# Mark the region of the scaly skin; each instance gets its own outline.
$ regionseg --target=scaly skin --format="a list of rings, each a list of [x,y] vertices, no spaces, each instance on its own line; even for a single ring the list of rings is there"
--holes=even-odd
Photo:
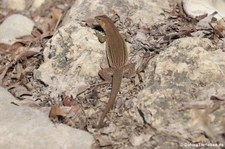
[[[128,60],[128,53],[125,41],[124,40],[116,27],[111,19],[104,15],[100,16],[95,17],[95,18],[99,24],[100,24],[104,31],[106,36],[105,35],[106,45],[106,53],[110,68],[113,70],[112,83],[112,89],[108,103],[105,108],[101,116],[98,124],[98,128],[100,128],[103,126],[103,122],[107,114],[113,106],[114,103],[117,95],[119,91],[123,75],[124,68],[127,64]]]

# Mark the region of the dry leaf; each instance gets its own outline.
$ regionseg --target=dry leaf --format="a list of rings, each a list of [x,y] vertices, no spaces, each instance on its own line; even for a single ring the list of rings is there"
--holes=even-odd
[[[16,79],[20,81],[24,78],[24,70],[21,63],[17,63],[16,68]]]
[[[98,141],[100,146],[103,147],[108,146],[112,144],[112,142],[108,136],[104,136],[102,135],[100,136],[96,136],[96,140]]]
[[[12,52],[13,52],[19,48],[24,46],[20,43],[17,42],[12,45],[4,44],[0,43],[0,53],[2,53],[6,54]]]
[[[6,66],[1,66],[0,69],[0,74],[5,70]]]
[[[210,22],[211,24],[213,17],[218,13],[216,12],[213,13],[201,20],[197,23],[196,28],[200,30],[203,29],[211,29]]]
[[[28,50],[24,51],[18,55],[16,56],[15,60],[18,61],[23,59],[24,58],[28,58],[34,56],[36,53],[37,55],[37,52]]]
[[[25,99],[21,100],[16,100],[11,103],[19,106],[24,106],[33,107],[37,107],[37,108],[41,106],[39,105],[34,101],[29,99]]]
[[[132,134],[129,139],[130,143],[134,146],[139,146],[144,143],[148,141],[149,141],[152,136],[152,134],[142,134],[138,135]]]
[[[3,81],[4,78],[8,70],[12,65],[11,63],[5,66],[3,71],[1,72],[0,79],[0,85],[2,85]]]
[[[72,106],[73,102],[72,104],[73,98],[70,96],[65,95],[65,92],[62,93],[62,97],[63,105],[66,106]]]
[[[23,86],[19,83],[14,83],[14,84],[10,86],[11,90],[11,92],[13,92],[16,97],[21,98],[24,96],[32,96],[32,92],[28,91],[26,87]]]
[[[23,36],[22,36],[16,39],[20,40],[18,41],[24,43],[26,44],[27,43],[33,42],[34,38],[34,36],[30,35],[25,35]]]
[[[70,112],[76,113],[76,114],[81,114],[81,111],[79,112],[79,110],[82,109],[79,106],[75,106],[75,105],[71,106]],[[79,112],[79,113],[78,113]]]
[[[210,23],[210,25],[216,34],[221,38],[225,37],[224,36],[223,34],[224,28],[223,26],[219,25],[218,24],[214,26]]]
[[[50,29],[51,27],[50,31],[54,32],[58,25],[61,20],[62,14],[61,10],[59,9],[53,8],[52,11],[52,18],[50,26]]]
[[[31,50],[28,49],[28,47],[21,47],[19,48],[15,51],[11,52],[11,56],[10,56],[14,62],[17,62],[24,59],[25,57],[25,59],[33,56],[36,54],[38,54],[38,52]]]
[[[61,109],[58,105],[52,105],[51,109],[49,113],[49,118],[53,118],[54,119],[60,117],[65,117],[66,115]]]

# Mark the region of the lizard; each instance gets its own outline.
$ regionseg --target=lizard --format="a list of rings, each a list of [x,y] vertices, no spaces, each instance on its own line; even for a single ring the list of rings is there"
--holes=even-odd
[[[128,63],[128,52],[126,44],[123,38],[114,24],[114,23],[109,17],[105,15],[100,15],[102,16],[96,16],[95,18],[98,23],[104,31],[105,35],[106,36],[101,36],[103,42],[106,41],[106,54],[109,66],[109,68],[106,68],[99,71],[99,75],[105,80],[111,82],[112,82],[112,87],[109,99],[107,104],[101,116],[97,126],[99,128],[103,127],[103,123],[105,118],[107,114],[113,107],[117,95],[119,91],[124,72],[128,70],[129,75],[133,74],[135,71],[135,64],[131,63]],[[99,39],[100,41],[100,37],[98,35]]]

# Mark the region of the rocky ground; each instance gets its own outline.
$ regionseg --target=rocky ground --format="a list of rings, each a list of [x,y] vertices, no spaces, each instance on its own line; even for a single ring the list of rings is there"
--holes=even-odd
[[[100,148],[108,149],[113,148],[131,149],[142,148],[174,148],[224,148],[225,144],[224,136],[225,128],[224,106],[225,102],[225,46],[224,42],[225,30],[223,0],[212,3],[208,1],[195,3],[188,0],[174,2],[160,0],[156,1],[146,0],[135,1],[131,0],[106,2],[99,0],[90,1],[84,0],[29,1],[17,0],[2,0],[0,4],[0,82],[0,120],[0,148],[38,149],[43,148],[49,149]],[[98,129],[94,127],[97,123],[108,100],[111,89],[111,84],[100,84],[104,81],[98,76],[99,69],[107,67],[105,52],[105,43],[100,43],[95,33],[103,33],[93,17],[103,14],[107,15],[114,20],[116,26],[125,38],[129,51],[129,61],[136,64],[136,76],[123,79],[120,91],[113,109],[109,113],[105,121],[105,127]]]

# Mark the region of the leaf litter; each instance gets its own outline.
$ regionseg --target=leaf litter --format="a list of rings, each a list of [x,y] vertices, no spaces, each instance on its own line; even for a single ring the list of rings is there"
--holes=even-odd
[[[45,84],[37,80],[33,76],[33,71],[43,63],[43,50],[47,42],[52,36],[58,28],[66,12],[70,8],[66,7],[63,9],[57,8],[57,3],[66,3],[69,7],[72,2],[68,1],[59,1],[51,4],[51,8],[46,8],[33,12],[27,12],[36,24],[31,35],[20,37],[18,42],[12,45],[0,44],[0,84],[8,89],[19,101],[12,103],[19,106],[42,107],[51,107],[49,114],[50,119],[56,123],[63,123],[72,127],[82,129],[88,131],[94,135],[96,140],[95,147],[113,148],[121,148],[128,145],[145,147],[150,146],[154,146],[154,142],[164,139],[157,139],[157,132],[147,124],[141,124],[131,117],[127,111],[133,107],[132,101],[127,101],[127,98],[135,97],[136,93],[142,90],[142,76],[151,58],[167,47],[170,43],[176,39],[184,37],[202,37],[207,38],[216,43],[220,43],[221,38],[224,38],[225,30],[224,20],[217,21],[212,17],[216,14],[204,15],[192,18],[186,15],[181,6],[174,7],[173,11],[163,13],[169,20],[165,23],[151,28],[146,27],[132,26],[127,22],[120,22],[124,28],[128,28],[126,35],[126,40],[130,43],[134,45],[134,51],[139,51],[143,56],[143,60],[139,65],[137,70],[138,78],[133,82],[128,83],[126,91],[124,91],[124,97],[119,97],[118,101],[114,109],[108,115],[107,120],[107,127],[97,130],[92,127],[97,122],[98,116],[102,112],[97,112],[100,107],[104,107],[104,104],[96,105],[96,99],[109,99],[105,96],[104,92],[109,90],[106,85],[98,89],[94,89],[88,92],[82,91],[78,98],[68,96],[63,93],[59,95],[57,100],[52,98],[49,94],[44,92]],[[193,105],[186,108],[195,109],[193,117],[198,122],[202,122],[207,126],[209,123],[208,113],[199,113],[197,105]],[[220,108],[224,103],[224,99],[220,100],[215,100],[211,109],[207,106],[203,106],[203,108],[213,112]],[[12,11],[8,10],[7,16],[0,12],[0,24],[10,14],[15,13]],[[170,141],[174,139],[169,137],[164,134],[160,134]],[[198,119],[199,115],[205,115],[206,119]],[[87,21],[87,26],[92,26],[92,21]],[[221,98],[212,95],[212,100]],[[221,47],[225,47],[222,43]],[[148,142],[151,138],[152,142]]]

